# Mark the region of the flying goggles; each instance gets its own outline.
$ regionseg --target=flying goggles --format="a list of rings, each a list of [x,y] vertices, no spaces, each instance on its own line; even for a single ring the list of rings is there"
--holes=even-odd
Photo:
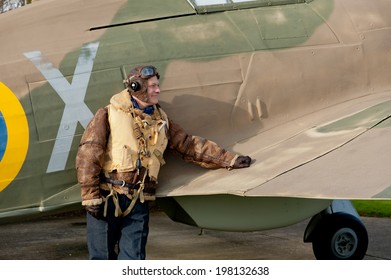
[[[154,76],[157,76],[159,80],[160,77],[159,74],[154,66],[146,66],[142,68],[141,67],[140,73],[139,71],[141,79],[148,79]]]

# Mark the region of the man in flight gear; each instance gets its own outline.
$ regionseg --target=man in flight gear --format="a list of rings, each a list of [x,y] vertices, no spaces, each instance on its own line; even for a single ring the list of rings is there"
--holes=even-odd
[[[200,137],[187,134],[181,127],[170,120],[158,104],[158,100],[160,92],[159,83],[159,74],[154,66],[140,66],[131,70],[126,81],[127,89],[113,96],[108,106],[99,109],[86,128],[80,143],[76,160],[77,177],[81,187],[82,204],[87,212],[87,241],[90,259],[145,259],[145,250],[148,233],[149,211],[147,201],[154,200],[160,166],[164,164],[163,153],[167,147],[178,152],[187,161],[192,162],[207,168],[225,168],[229,169],[248,167],[251,162],[251,158],[247,156],[241,156],[225,150],[213,142]]]

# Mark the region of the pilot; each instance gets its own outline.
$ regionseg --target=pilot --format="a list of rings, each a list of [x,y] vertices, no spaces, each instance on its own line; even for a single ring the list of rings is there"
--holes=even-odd
[[[172,149],[180,154],[186,161],[195,163],[206,168],[225,168],[229,170],[235,168],[242,168],[250,166],[251,160],[250,156],[242,156],[228,151],[211,141],[200,137],[187,134],[180,126],[172,121],[158,104],[160,91],[159,84],[159,74],[155,66],[139,66],[131,70],[126,81],[127,89],[112,96],[109,105],[98,110],[86,128],[80,143],[76,160],[76,165],[78,181],[81,186],[82,203],[87,213],[87,242],[90,259],[145,259],[146,255],[145,249],[148,235],[149,210],[148,201],[154,200],[160,167],[165,163],[163,155],[166,148]]]

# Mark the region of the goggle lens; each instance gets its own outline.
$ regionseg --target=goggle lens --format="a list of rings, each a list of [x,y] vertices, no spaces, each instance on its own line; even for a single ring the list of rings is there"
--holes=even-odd
[[[147,66],[143,68],[142,67],[140,74],[141,72],[142,78],[149,78],[156,75],[157,73],[156,68],[152,66]]]

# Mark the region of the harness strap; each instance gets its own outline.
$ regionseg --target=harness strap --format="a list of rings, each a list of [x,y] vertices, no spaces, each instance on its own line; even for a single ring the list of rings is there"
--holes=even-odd
[[[110,192],[105,198],[104,210],[103,214],[105,218],[107,216],[107,212],[108,202],[109,198],[112,198],[115,206],[115,214],[114,212],[115,217],[125,217],[131,212],[139,198],[141,203],[144,203],[144,195],[143,191],[145,186],[145,181],[147,173],[147,171],[146,171],[143,176],[143,180],[138,182],[135,184],[126,183],[125,181],[121,180],[113,180],[109,178],[106,178],[106,182],[109,188]],[[118,201],[118,192],[113,188],[113,184],[122,186],[122,187],[126,184],[132,185],[133,189],[137,189],[135,196],[132,196],[132,200],[128,208],[124,211],[122,211]],[[138,189],[135,187],[139,185]],[[117,183],[119,184],[114,184]]]
[[[139,187],[139,185],[132,183],[127,182],[124,180],[114,180],[110,178],[105,177],[104,180],[107,183],[109,183],[113,185],[117,185],[122,187],[126,187],[130,189],[138,189]]]
[[[118,201],[118,197],[117,192],[113,189],[112,184],[108,183],[109,188],[110,192],[105,198],[104,211],[105,212],[103,214],[105,218],[107,215],[107,211],[108,201],[111,196],[113,200],[113,201],[115,205],[115,216],[118,217],[118,210],[116,209],[120,208],[119,205]],[[120,209],[119,211],[121,211]]]
[[[132,198],[132,201],[128,208],[124,211],[122,215],[125,216],[129,214],[133,208],[135,204],[136,203],[138,198],[140,198],[140,202],[143,203],[144,203],[144,197],[143,190],[145,185],[144,184],[147,172],[147,170],[144,174],[144,176],[142,182],[140,182],[140,186],[136,193],[136,196]]]

